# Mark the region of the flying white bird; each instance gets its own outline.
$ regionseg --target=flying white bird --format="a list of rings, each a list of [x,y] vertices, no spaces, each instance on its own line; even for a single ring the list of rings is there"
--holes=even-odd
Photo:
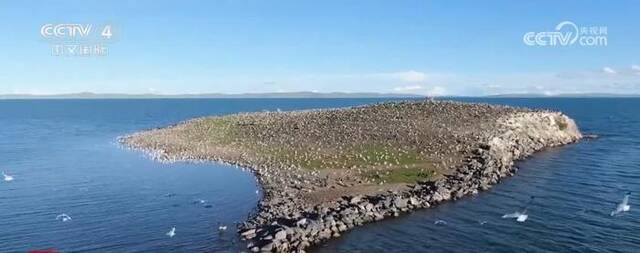
[[[437,220],[433,223],[436,225],[446,225],[447,223],[446,221],[442,220]]]
[[[622,202],[618,204],[616,210],[612,211],[610,215],[613,216],[617,215],[623,212],[626,212],[630,210],[629,199],[631,193],[629,192],[627,192],[624,197]]]
[[[517,218],[515,219],[519,222],[525,222],[528,217],[527,213],[526,215],[526,209],[525,211],[521,213],[522,212],[517,212],[517,211],[513,213],[503,215],[502,218]]]
[[[222,224],[218,222],[218,230],[221,231],[225,231],[227,228],[227,226],[223,226]]]
[[[3,170],[2,174],[4,178],[4,181],[9,182],[9,181],[13,181],[14,179],[14,177],[10,175],[6,174]]]
[[[165,234],[171,238],[175,236],[176,232],[175,234],[176,229],[175,227],[171,227],[173,228],[168,232]]]
[[[56,220],[61,220],[62,222],[66,222],[72,220],[72,218],[68,215],[64,213],[61,214],[56,216]]]
[[[531,198],[529,201],[521,211],[517,211],[513,213],[503,215],[502,218],[514,218],[519,222],[525,222],[528,218],[527,210],[528,206],[532,203],[535,198],[534,196],[531,196]]]

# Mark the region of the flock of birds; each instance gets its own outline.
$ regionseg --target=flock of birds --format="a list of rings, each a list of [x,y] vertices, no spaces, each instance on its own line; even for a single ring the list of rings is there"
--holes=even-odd
[[[532,196],[525,206],[519,211],[503,215],[502,218],[514,218],[519,222],[525,222],[528,218],[527,210],[530,205],[531,205],[535,198],[536,197]],[[617,205],[616,209],[611,212],[609,216],[614,216],[619,215],[624,212],[628,212],[630,210],[629,199],[631,192],[627,192],[624,196],[622,202]]]
[[[202,199],[196,199],[191,203],[195,204],[199,204],[202,205],[206,208],[210,208],[213,206],[209,204],[208,205],[206,200]],[[174,226],[165,234],[170,238],[174,237],[176,234],[176,227]],[[218,222],[218,230],[219,232],[223,232],[227,230],[227,226],[222,224],[223,223]],[[164,195],[166,197],[172,197],[177,195],[173,193],[169,193]]]
[[[535,196],[531,196],[529,200],[523,207],[521,210],[506,214],[503,215],[502,218],[516,219],[517,222],[525,222],[528,218],[527,212],[529,207],[533,202],[535,200]],[[619,215],[624,212],[628,212],[630,209],[629,198],[632,192],[627,192],[624,196],[622,202],[618,204],[615,210],[611,211],[610,216],[614,216]],[[63,222],[72,221],[72,217],[64,213],[63,213],[56,216],[56,220],[59,220]],[[2,173],[4,182],[9,182],[14,180],[14,176],[7,174],[3,171]],[[176,234],[176,228],[177,227],[173,226],[170,231],[165,234],[172,239]],[[206,200],[201,199],[197,199],[192,203],[205,205],[205,207],[211,207],[211,205],[206,205]],[[222,232],[227,230],[227,226],[218,223],[218,231]],[[443,220],[436,220],[433,224],[440,225],[445,225],[448,223]],[[171,197],[176,195],[171,193],[164,196],[166,197]],[[480,224],[483,225],[487,222],[485,221],[481,221]],[[260,194],[258,190],[256,190],[256,194]]]
[[[527,209],[532,203],[535,199],[535,197],[531,196],[530,200],[525,204],[523,208],[519,211],[503,215],[502,218],[515,218],[519,222],[525,222],[528,218]],[[624,212],[628,212],[630,210],[629,199],[631,192],[627,192],[624,196],[622,202],[618,204],[615,210],[611,211],[610,216],[614,216],[619,215]]]
[[[529,207],[533,202],[535,200],[535,196],[531,196],[529,200],[523,207],[521,210],[506,214],[501,217],[504,219],[516,219],[517,222],[524,222],[528,219],[529,215],[527,213]],[[630,209],[629,199],[631,195],[631,192],[627,192],[624,196],[622,201],[617,206],[615,210],[611,211],[610,216],[616,216],[621,214],[624,212],[628,212]],[[436,225],[445,225],[448,223],[443,220],[437,220],[433,222]],[[483,220],[484,221],[479,221],[479,224],[482,225],[486,224],[488,222]]]
[[[175,236],[176,234],[176,228],[174,225],[170,230],[170,231],[166,233],[167,236],[171,238]],[[220,223],[218,223],[218,231],[222,232],[227,230],[227,226]]]
[[[63,222],[67,222],[72,220],[72,217],[65,213],[60,213],[62,214],[57,215],[55,219],[60,221]],[[3,179],[5,182],[9,182],[14,180],[14,176],[8,174],[7,175],[5,171],[2,172]],[[167,236],[171,238],[175,236],[176,234],[176,230],[175,226],[173,227],[172,227],[170,231],[166,233]],[[222,232],[227,230],[227,226],[220,223],[218,223],[218,231]],[[206,200],[200,199],[194,200],[193,204],[202,204],[202,205],[206,204]],[[165,197],[171,197],[176,195],[172,193],[171,193],[170,194],[166,194]],[[205,207],[212,207],[209,205],[205,205]],[[256,191],[256,194],[258,194],[258,191]]]

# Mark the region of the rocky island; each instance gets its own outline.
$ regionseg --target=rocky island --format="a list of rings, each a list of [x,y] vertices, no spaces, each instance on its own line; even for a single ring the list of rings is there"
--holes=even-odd
[[[264,196],[255,213],[239,227],[240,236],[247,241],[247,249],[253,252],[303,252],[310,247],[358,226],[420,208],[428,208],[446,200],[455,199],[484,190],[515,172],[514,162],[542,149],[574,142],[583,137],[573,120],[559,112],[480,104],[432,101],[405,101],[346,108],[279,112],[248,113],[193,119],[170,127],[142,132],[120,138],[121,142],[130,147],[147,151],[161,161],[192,160],[218,161],[251,169],[263,187]]]

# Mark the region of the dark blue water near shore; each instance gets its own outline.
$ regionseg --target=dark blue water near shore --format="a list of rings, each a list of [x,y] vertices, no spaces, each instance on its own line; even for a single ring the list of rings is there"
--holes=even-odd
[[[233,222],[243,220],[259,200],[255,179],[248,173],[232,167],[215,164],[162,164],[149,160],[140,153],[122,149],[116,142],[117,136],[149,128],[165,126],[198,116],[281,109],[285,110],[348,106],[383,101],[379,99],[241,99],[229,100],[0,100],[0,169],[16,179],[10,182],[0,181],[0,252],[25,252],[31,249],[58,249],[64,252],[238,252],[244,249],[233,230]],[[314,250],[318,252],[638,252],[640,245],[640,180],[640,99],[564,99],[467,99],[463,100],[561,110],[576,120],[584,132],[598,134],[600,138],[542,152],[519,164],[520,172],[487,192],[401,217],[367,225],[347,233],[340,238]],[[524,223],[501,219],[503,214],[515,211],[531,194],[538,197],[529,210],[529,219]],[[630,212],[613,218],[608,215],[627,190],[632,192]],[[73,218],[66,223],[55,219],[62,212]],[[229,226],[227,233],[217,233],[218,222]],[[170,238],[164,234],[176,226],[176,236]],[[446,225],[434,225],[435,220],[446,220]],[[207,200],[205,204],[191,203],[198,199]]]

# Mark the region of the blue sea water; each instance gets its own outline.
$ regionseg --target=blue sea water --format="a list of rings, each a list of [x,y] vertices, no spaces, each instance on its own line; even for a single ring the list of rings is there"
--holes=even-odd
[[[189,99],[183,100],[0,100],[0,169],[15,178],[11,182],[0,181],[0,253],[17,252],[39,249],[56,249],[62,252],[238,252],[244,249],[235,232],[234,222],[243,221],[255,207],[260,196],[256,194],[257,182],[251,174],[232,167],[212,163],[200,164],[186,163],[164,164],[153,161],[140,152],[123,149],[117,142],[117,137],[145,129],[162,127],[195,117],[243,112],[281,109],[285,110],[349,106],[380,101],[379,99],[335,99],[331,100],[267,99],[218,100]],[[68,214],[73,219],[65,222],[55,219],[61,213]],[[218,223],[229,226],[228,232],[218,233]],[[177,234],[171,239],[166,234],[173,226]],[[201,199],[206,200],[205,204],[193,203]]]
[[[15,177],[11,182],[0,181],[0,252],[25,252],[36,249],[56,249],[62,252],[241,252],[245,247],[233,230],[234,222],[241,221],[252,211],[260,197],[255,191],[259,188],[252,174],[233,167],[211,163],[186,163],[164,164],[150,160],[142,153],[121,148],[115,139],[119,136],[145,129],[170,125],[193,117],[265,110],[287,110],[349,106],[379,102],[384,99],[178,99],[170,100],[0,100],[0,170]],[[584,133],[598,134],[600,138],[541,152],[517,164],[520,169],[516,176],[507,179],[487,192],[425,210],[361,227],[312,250],[316,252],[640,252],[640,240],[640,196],[640,99],[624,98],[600,98],[584,99],[562,98],[509,99],[505,98],[464,98],[459,100],[561,110],[576,120]],[[515,211],[532,195],[538,198],[529,208],[529,219],[523,223],[500,218],[503,214]],[[609,215],[626,191],[631,191],[631,211],[615,218]],[[72,220],[65,222],[55,219],[61,212],[70,215]],[[229,225],[229,230],[220,234],[217,229],[219,224]],[[165,233],[176,226],[176,235],[170,239]],[[437,220],[447,221],[444,225],[433,224]],[[200,199],[205,200],[204,204],[193,202]]]

